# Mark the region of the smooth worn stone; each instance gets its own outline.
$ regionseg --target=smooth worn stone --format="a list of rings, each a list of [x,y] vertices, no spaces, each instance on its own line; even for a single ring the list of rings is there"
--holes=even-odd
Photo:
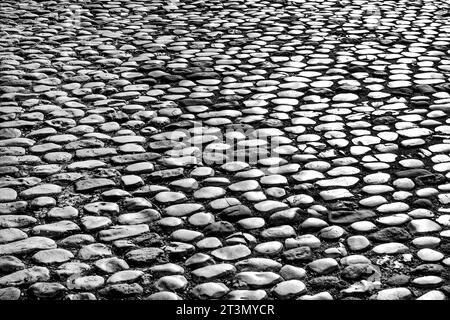
[[[17,192],[13,189],[9,188],[0,188],[0,202],[8,202],[16,200],[17,196]]]
[[[446,296],[442,291],[436,290],[432,290],[422,295],[415,300],[446,300]]]
[[[166,207],[164,210],[167,215],[177,217],[186,216],[201,210],[204,209],[203,205],[195,203],[185,203],[183,204],[177,204]]]
[[[93,203],[86,204],[83,208],[83,209],[86,213],[98,215],[101,214],[118,214],[120,211],[119,205],[117,203],[109,202],[91,202]]]
[[[314,295],[304,295],[298,298],[298,300],[333,300],[333,298],[331,294],[327,292],[321,292]]]
[[[8,228],[4,229],[0,229],[0,245],[3,244],[16,241],[25,239],[28,237],[27,234],[19,229],[15,228]]]
[[[118,217],[117,221],[121,224],[127,224],[134,225],[146,223],[151,223],[151,222],[159,220],[161,216],[160,216],[159,212],[153,209],[145,209],[138,212],[134,213],[123,214],[119,216]]]
[[[75,300],[73,301],[82,300],[97,300],[96,296],[92,293],[88,292],[83,292],[85,293],[81,293],[69,294],[64,297],[65,300]]]
[[[296,279],[301,279],[305,278],[306,274],[306,272],[303,268],[291,265],[284,265],[280,270],[280,274],[285,280]]]
[[[214,262],[213,258],[210,255],[202,253],[195,253],[195,254],[191,256],[186,260],[185,264],[187,267],[194,268],[202,267],[203,266],[213,264]]]
[[[255,271],[277,271],[281,268],[281,264],[271,259],[265,258],[261,258],[257,257],[259,258],[251,258],[243,260],[240,261],[236,263],[236,267],[241,271],[246,271],[250,270]]]
[[[164,264],[156,265],[150,268],[149,271],[156,276],[162,276],[176,274],[184,274],[185,271],[184,268],[176,264],[172,263],[166,263]]]
[[[352,264],[344,268],[341,274],[344,279],[346,279],[353,280],[367,277],[371,275],[375,272],[375,269],[369,264],[361,263],[357,263],[359,264]]]
[[[167,291],[160,291],[162,292],[157,292],[152,294],[145,298],[145,300],[181,300],[181,298],[175,293]]]
[[[392,276],[388,279],[387,280],[387,284],[394,286],[400,286],[407,285],[410,281],[410,277],[406,275],[400,274]]]
[[[281,242],[277,241],[267,241],[269,242],[265,242],[257,244],[254,248],[254,252],[258,254],[268,256],[277,255],[281,253],[283,249],[283,245]]]
[[[211,253],[215,258],[226,261],[232,261],[236,260],[241,259],[250,255],[251,253],[250,249],[247,246],[239,244],[238,245],[230,246],[225,247],[217,249],[211,252]]]
[[[169,276],[164,276],[158,279],[156,283],[155,282],[155,286],[158,290],[163,291],[167,290],[168,291],[180,291],[184,289],[185,289],[188,284],[187,280],[184,276],[180,275],[167,275]]]
[[[0,274],[6,274],[14,272],[25,268],[25,265],[21,260],[14,256],[5,255],[5,256],[0,257]]]
[[[320,239],[319,239],[315,236],[311,234],[304,234],[306,235],[302,235],[295,237],[297,238],[290,238],[286,239],[284,244],[286,248],[287,249],[299,247],[303,246],[307,246],[311,248],[316,248],[320,247],[321,243]]]

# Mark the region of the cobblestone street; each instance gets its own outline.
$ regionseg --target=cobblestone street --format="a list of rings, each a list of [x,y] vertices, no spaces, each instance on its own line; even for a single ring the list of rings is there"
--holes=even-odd
[[[0,300],[35,299],[139,299],[162,300],[187,299],[290,299],[313,300],[367,299],[388,300],[445,300],[450,294],[450,1],[286,0],[55,0],[51,1],[3,0],[0,4]]]

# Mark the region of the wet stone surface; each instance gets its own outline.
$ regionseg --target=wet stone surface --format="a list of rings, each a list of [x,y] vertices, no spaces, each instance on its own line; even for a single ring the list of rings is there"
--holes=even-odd
[[[217,0],[18,1],[5,0],[0,7],[0,300],[35,299],[290,299],[313,300],[352,299],[398,300],[409,299],[449,299],[450,242],[450,8],[445,0],[401,1]]]

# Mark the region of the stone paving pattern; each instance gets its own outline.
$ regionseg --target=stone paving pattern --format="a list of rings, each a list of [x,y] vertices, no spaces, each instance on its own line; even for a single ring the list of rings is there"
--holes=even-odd
[[[447,1],[201,0],[58,1],[2,0],[0,10],[0,299],[446,299],[450,293],[450,119],[450,6]],[[235,146],[218,141],[216,133],[226,133],[245,149],[244,154],[262,154],[256,163],[225,157],[223,164],[205,164],[210,151],[232,150]],[[178,140],[183,131],[193,134],[189,142],[197,142],[197,147]],[[260,137],[268,138],[279,145],[273,151]],[[272,151],[278,156],[261,156]],[[254,128],[250,136],[241,133]]]

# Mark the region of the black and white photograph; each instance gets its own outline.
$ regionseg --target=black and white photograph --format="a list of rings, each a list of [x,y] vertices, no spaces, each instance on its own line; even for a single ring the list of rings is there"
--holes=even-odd
[[[302,320],[300,309],[311,300],[333,301],[333,307],[348,300],[379,301],[449,300],[450,288],[450,0],[0,0],[0,306],[14,302],[16,310],[27,306],[73,305],[89,299],[92,305],[141,304],[163,313],[157,319],[178,315],[180,319],[228,319],[247,315],[256,319],[281,319],[282,311]],[[328,311],[325,301],[314,309]]]

